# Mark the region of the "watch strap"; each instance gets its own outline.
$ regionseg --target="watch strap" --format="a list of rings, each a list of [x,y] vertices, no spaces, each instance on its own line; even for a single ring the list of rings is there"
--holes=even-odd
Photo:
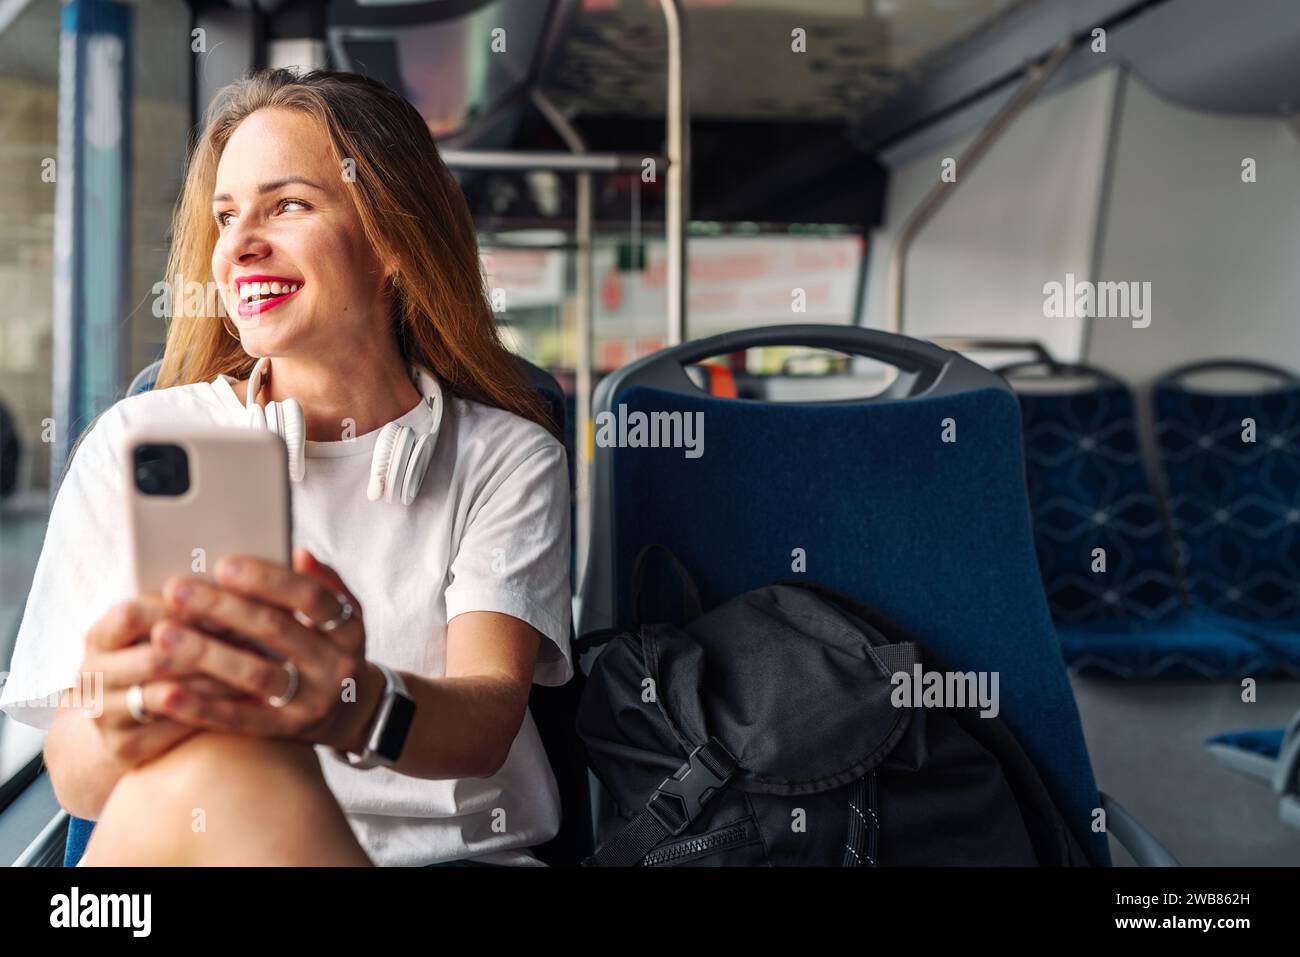
[[[339,759],[356,769],[368,769],[379,766],[386,766],[396,762],[382,755],[378,750],[394,712],[399,707],[413,712],[414,704],[399,673],[379,662],[372,662],[385,678],[385,686],[372,724],[368,732],[363,752],[359,755],[331,748]],[[408,715],[408,728],[410,719]]]

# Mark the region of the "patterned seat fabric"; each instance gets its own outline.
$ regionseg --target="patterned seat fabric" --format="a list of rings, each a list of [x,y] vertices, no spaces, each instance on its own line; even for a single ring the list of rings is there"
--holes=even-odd
[[[1039,563],[1053,616],[1059,625],[1103,622],[1140,624],[1177,616],[1181,602],[1171,539],[1141,463],[1131,392],[1121,384],[1109,384],[1079,392],[1019,395],[1024,423],[1027,480]]]
[[[1265,622],[1300,622],[1300,383],[1267,392],[1238,394],[1196,392],[1167,380],[1154,390],[1159,445],[1169,490],[1172,520],[1191,596],[1198,603],[1221,615]]]
[[[1159,383],[1154,392],[1157,435],[1170,498],[1173,529],[1178,541],[1178,554],[1192,601],[1213,619],[1275,653],[1284,670],[1300,676],[1300,382],[1284,370],[1244,363],[1223,363],[1222,367],[1262,368],[1285,380],[1284,387],[1266,391],[1229,393],[1197,391],[1179,381],[1194,369],[1209,371],[1213,365],[1176,370]]]
[[[1277,657],[1264,645],[1190,606],[1181,586],[1173,539],[1142,462],[1133,395],[1126,385],[1103,371],[1085,365],[1055,366],[1053,373],[1082,374],[1098,380],[1096,385],[1072,391],[1020,392],[1026,454],[1026,473],[1038,561],[1064,658],[1076,673],[1123,679],[1171,679],[1274,674]],[[1029,363],[1004,369],[1004,373],[1039,365]]]

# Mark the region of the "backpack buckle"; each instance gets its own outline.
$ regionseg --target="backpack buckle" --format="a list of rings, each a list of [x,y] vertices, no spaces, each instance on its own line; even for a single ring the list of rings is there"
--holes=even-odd
[[[737,761],[715,737],[690,752],[687,763],[660,784],[645,807],[672,836],[680,835],[702,811],[705,805],[729,780],[734,773]]]

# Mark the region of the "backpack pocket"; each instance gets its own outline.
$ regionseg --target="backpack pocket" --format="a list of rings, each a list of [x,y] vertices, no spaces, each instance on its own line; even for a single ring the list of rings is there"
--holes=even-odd
[[[683,837],[662,843],[646,855],[641,866],[673,866],[688,865],[713,855],[728,852],[733,856],[725,861],[708,861],[709,864],[722,864],[726,866],[751,866],[765,864],[762,843],[753,817],[746,817],[698,835]]]

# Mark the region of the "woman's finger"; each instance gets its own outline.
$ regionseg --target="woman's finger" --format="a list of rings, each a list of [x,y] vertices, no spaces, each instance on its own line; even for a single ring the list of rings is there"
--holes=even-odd
[[[214,731],[265,736],[285,736],[292,730],[287,726],[282,712],[265,707],[257,703],[215,698],[195,693],[178,682],[162,681],[144,685],[145,710],[151,714],[160,715],[175,722]]]
[[[197,729],[157,716],[145,724],[140,724],[127,712],[125,704],[125,692],[117,691],[105,702],[105,710],[111,720],[111,731],[103,736],[105,744],[116,759],[132,767],[154,757],[195,733]]]
[[[86,670],[103,674],[104,687],[108,689],[125,689],[134,684],[169,677],[179,673],[184,673],[188,670],[177,661],[171,650],[148,641],[108,653],[89,656],[84,664]],[[159,628],[156,622],[154,630]]]
[[[295,567],[304,575],[309,576],[322,584],[332,593],[342,591],[351,595],[341,577],[332,567],[322,562],[309,550],[305,548],[295,549],[294,560]]]
[[[333,568],[321,562],[306,548],[295,549],[293,558],[295,567],[300,573],[313,577],[334,595],[340,593],[346,595],[352,607],[352,616],[347,624],[331,632],[322,633],[334,639],[345,652],[358,655],[364,652],[365,638],[362,609],[359,601]]]
[[[164,654],[193,673],[204,674],[253,697],[263,700],[287,690],[290,681],[282,664],[255,653],[237,648],[224,641],[169,618],[161,620],[151,633],[151,643],[162,650]]]
[[[118,603],[96,621],[88,630],[86,636],[86,648],[107,651],[128,646],[148,633],[153,624],[167,612],[159,596],[137,596]]]
[[[92,715],[92,717],[99,717],[102,723],[119,732],[143,730],[146,726],[152,727],[154,722],[138,722],[131,713],[127,703],[128,691],[115,689],[104,693],[102,700],[102,707],[100,715]],[[145,695],[145,711],[152,716],[158,716],[162,713],[158,707],[149,707],[149,689],[159,687],[160,682],[149,682],[142,685]]]
[[[254,699],[246,693],[230,686],[216,679],[203,675],[190,675],[173,679],[183,688],[196,694],[216,698],[253,701]]]
[[[319,656],[319,643],[287,612],[262,601],[245,597],[226,588],[195,577],[179,577],[168,580],[163,597],[171,616],[191,624],[206,619],[252,640],[261,648],[278,657],[292,659],[301,666],[305,657]]]
[[[279,565],[241,556],[234,556],[223,559],[218,565],[217,576],[221,584],[239,593],[276,606],[290,613],[300,611],[314,621],[327,621],[338,616],[342,610],[334,593],[347,590],[332,586],[314,577]]]
[[[334,568],[318,560],[308,549],[300,548],[294,552],[295,567],[303,574],[314,578],[328,589],[331,595],[341,592],[348,596],[350,602],[353,606],[354,616],[360,617],[361,608],[360,603]]]

